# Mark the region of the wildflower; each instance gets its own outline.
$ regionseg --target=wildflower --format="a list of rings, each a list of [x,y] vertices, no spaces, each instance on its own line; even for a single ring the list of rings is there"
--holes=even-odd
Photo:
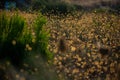
[[[26,48],[29,52],[30,51],[32,50],[32,46],[31,48],[29,44],[26,44]]]
[[[26,44],[26,48],[30,47],[29,46],[29,44]]]
[[[35,38],[34,39],[33,37],[32,42],[35,43]]]
[[[14,39],[12,42],[13,45],[16,45],[16,41]]]
[[[32,47],[29,46],[28,49],[30,52],[32,49]]]

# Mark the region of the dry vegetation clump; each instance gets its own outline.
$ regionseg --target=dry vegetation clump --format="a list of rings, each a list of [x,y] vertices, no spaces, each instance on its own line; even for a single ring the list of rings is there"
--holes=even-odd
[[[116,69],[118,68],[115,68],[119,65],[120,55],[120,47],[119,49],[120,43],[120,24],[119,26],[120,20],[120,16],[118,15],[107,13],[100,13],[92,12],[88,13],[78,12],[77,14],[73,16],[68,14],[65,18],[65,16],[53,16],[53,15],[49,17],[47,25],[46,25],[50,31],[50,38],[49,49],[56,54],[54,58],[54,63],[55,69],[59,76],[61,77],[62,74],[64,74],[66,80],[112,80],[119,80],[117,77],[119,74]],[[65,53],[60,51],[64,48],[64,44],[67,44],[67,48]],[[64,37],[65,43],[63,44],[63,41],[60,40],[61,37]],[[61,46],[56,45],[61,42]],[[100,45],[97,44],[100,43]]]
[[[66,51],[66,43],[64,39],[65,38],[61,38],[59,41],[59,48],[58,46],[59,50],[59,51],[64,52]]]

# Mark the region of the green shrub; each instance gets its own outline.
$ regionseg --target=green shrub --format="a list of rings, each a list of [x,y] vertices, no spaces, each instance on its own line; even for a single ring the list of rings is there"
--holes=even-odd
[[[35,10],[41,10],[42,13],[46,13],[59,14],[63,14],[70,13],[74,11],[75,11],[75,7],[71,4],[69,4],[65,2],[58,1],[50,0],[40,0],[42,1],[38,0],[34,0],[32,4],[32,9]]]
[[[56,14],[60,14],[71,13],[73,11],[75,11],[75,7],[72,5],[68,4],[64,2],[57,2],[59,3],[55,3],[47,4],[46,6],[42,11],[46,13],[47,12],[49,12],[54,11],[52,13]]]
[[[23,32],[24,24],[25,24],[24,19],[23,19],[19,16],[16,14],[14,14],[14,15],[10,17],[9,15],[8,17],[4,11],[2,14],[1,12],[0,19],[0,35],[1,33],[0,38],[0,59],[9,59],[11,62],[12,63],[16,66],[20,64],[18,63],[21,63],[25,56],[24,51],[24,44],[21,44],[20,41],[19,43],[17,39],[20,37],[22,32]]]
[[[35,36],[35,42],[34,47],[35,51],[37,51],[41,54],[43,58],[50,59],[54,56],[49,52],[47,48],[49,39],[49,34],[46,30],[45,32],[45,29],[43,25],[47,22],[46,21],[45,17],[44,17],[40,14],[35,21],[34,24],[35,28],[34,26]]]
[[[18,66],[18,67],[22,65],[23,61],[28,58],[30,54],[29,53],[31,52],[35,54],[36,53],[40,53],[40,54],[43,58],[44,59],[46,60],[51,59],[53,54],[50,53],[47,48],[48,44],[49,36],[48,32],[46,32],[43,26],[46,22],[46,19],[41,15],[35,20],[34,24],[30,24],[34,26],[35,36],[33,36],[31,30],[28,29],[28,26],[25,25],[25,21],[22,17],[17,14],[15,14],[11,16],[9,16],[4,12],[5,13],[1,13],[0,18],[0,35],[1,33],[0,38],[0,59],[5,60],[6,60],[6,59],[11,61],[11,62],[14,66]]]

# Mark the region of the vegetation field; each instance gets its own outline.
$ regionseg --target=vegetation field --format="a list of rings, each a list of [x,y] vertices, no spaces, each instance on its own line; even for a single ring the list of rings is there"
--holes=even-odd
[[[0,11],[0,34],[0,80],[120,80],[120,15],[118,14],[111,13],[107,12],[94,10],[94,11],[87,12],[81,11],[75,12],[71,14],[61,15],[57,16],[57,15],[43,15],[38,13],[38,12],[29,13],[21,11],[13,12],[15,11]],[[20,15],[18,16],[15,15]],[[18,22],[15,21],[17,20]]]
[[[77,12],[77,13],[73,15],[61,16],[50,16],[48,22],[46,26],[47,26],[50,31],[51,36],[50,39],[50,51],[54,52],[55,54],[54,61],[53,61],[55,69],[59,77],[60,77],[64,76],[65,80],[119,80],[120,78],[118,78],[120,73],[119,71],[120,67],[120,24],[119,26],[120,20],[120,16],[115,14],[109,14],[111,13],[92,11],[94,12]],[[103,52],[102,50],[103,48]]]

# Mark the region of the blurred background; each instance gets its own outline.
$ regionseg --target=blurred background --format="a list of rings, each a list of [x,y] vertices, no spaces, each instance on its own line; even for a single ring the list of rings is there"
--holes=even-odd
[[[28,11],[33,10],[37,11],[35,10],[39,11],[37,10],[44,12],[42,13],[49,12],[53,11],[54,13],[58,12],[62,13],[69,12],[76,10],[89,10],[97,8],[99,8],[110,9],[108,10],[119,12],[120,10],[120,1],[118,0],[1,0],[0,3],[0,9],[9,9],[18,8],[22,10],[26,10]]]

